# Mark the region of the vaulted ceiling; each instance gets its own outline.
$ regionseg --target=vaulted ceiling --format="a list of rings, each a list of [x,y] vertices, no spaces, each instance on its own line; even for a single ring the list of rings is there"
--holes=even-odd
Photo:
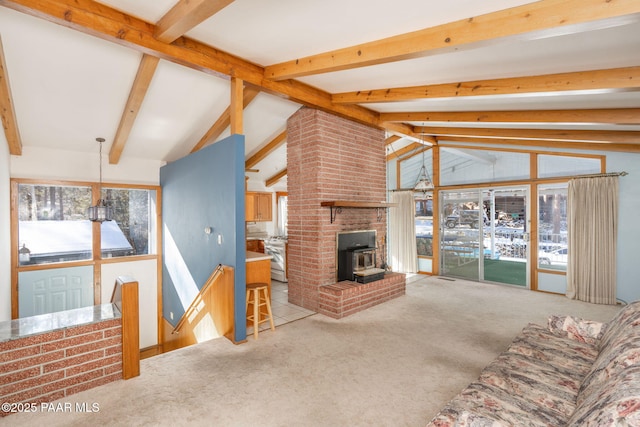
[[[311,106],[388,130],[388,155],[394,156],[414,150],[416,144],[440,144],[448,141],[640,152],[640,0],[450,0],[446,2],[427,0],[337,0],[309,1],[211,0],[0,0],[0,113],[11,154],[19,155],[28,147],[93,152],[95,137],[106,137],[110,163],[118,163],[123,157],[172,161],[212,143],[239,129],[246,135],[246,166],[252,180],[286,189],[286,119],[302,106]]]

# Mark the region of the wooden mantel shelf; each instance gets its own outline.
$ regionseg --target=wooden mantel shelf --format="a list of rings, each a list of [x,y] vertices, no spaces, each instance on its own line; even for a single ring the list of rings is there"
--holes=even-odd
[[[326,201],[321,203],[321,207],[330,207],[330,213],[331,223],[333,223],[336,217],[336,215],[342,211],[342,208],[373,208],[377,209],[378,213],[378,221],[382,221],[382,209],[384,209],[397,206],[397,203],[391,203],[383,201],[379,202],[370,202],[348,201]]]
[[[326,207],[338,207],[361,208],[379,208],[394,207],[398,205],[395,203],[390,203],[382,201],[380,202],[369,202],[347,201],[327,201],[325,202],[321,202],[321,206]]]

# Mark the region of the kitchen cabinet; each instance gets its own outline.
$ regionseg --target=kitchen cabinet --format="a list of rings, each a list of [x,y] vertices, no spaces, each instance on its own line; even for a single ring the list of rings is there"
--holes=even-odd
[[[264,241],[260,239],[248,239],[246,243],[246,250],[249,251],[261,253],[265,253],[265,250]]]
[[[272,193],[266,192],[246,192],[246,202],[245,209],[246,221],[252,222],[259,221],[272,221]]]

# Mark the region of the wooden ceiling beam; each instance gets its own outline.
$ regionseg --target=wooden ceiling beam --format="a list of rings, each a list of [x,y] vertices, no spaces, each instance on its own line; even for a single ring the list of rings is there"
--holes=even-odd
[[[233,2],[235,0],[181,0],[157,22],[154,34],[157,39],[166,43],[170,43],[174,41]]]
[[[123,151],[143,102],[159,61],[159,58],[144,54],[142,58],[132,87],[119,124],[109,155],[109,162],[112,164],[117,164]]]
[[[276,82],[264,78],[264,68],[232,55],[183,36],[169,44],[155,38],[155,25],[92,0],[42,0],[35,2],[31,0],[0,0],[0,5],[36,17],[145,53],[222,78],[238,77],[266,92],[300,104],[328,112],[368,125],[380,128],[379,113],[357,105],[337,105],[332,102],[331,94],[295,80]],[[410,126],[396,123],[390,125],[389,129],[397,133],[410,132]]]
[[[196,144],[191,151],[192,154],[205,146],[210,142],[215,142],[219,137],[231,124],[231,112],[232,108],[230,105],[218,118],[211,127]],[[243,108],[246,108],[255,98],[260,92],[260,91],[252,87],[248,87],[243,89]]]
[[[549,37],[560,34],[577,33],[601,27],[601,21],[607,20],[610,25],[615,25],[622,16],[640,13],[640,3],[636,0],[604,1],[600,0],[541,0],[535,2],[486,14],[353,46],[272,65],[265,68],[265,77],[274,80],[282,80],[410,59],[440,53],[465,50],[501,43],[510,38],[532,38]]]
[[[394,159],[399,158],[410,152],[414,151],[418,152],[420,149],[425,147],[423,144],[416,142],[408,145],[402,148],[397,150],[393,150],[391,153],[386,156],[386,160],[389,161]]]
[[[0,38],[0,117],[5,135],[8,145],[10,155],[22,155],[22,144],[16,117],[11,91],[8,69],[6,63],[2,42]]]
[[[591,151],[600,151],[604,150],[608,151],[625,152],[640,153],[640,144],[601,143],[578,142],[547,140],[517,139],[501,138],[466,137],[461,136],[456,136],[452,137],[439,137],[438,140],[440,148],[447,148],[447,142],[454,142],[467,143],[475,145],[493,145],[527,147],[555,148],[566,149],[575,149]]]
[[[268,187],[272,186],[285,176],[287,175],[287,168],[284,168],[284,169],[280,171],[266,180],[265,182],[265,186]]]
[[[265,158],[271,153],[282,145],[286,142],[287,134],[286,129],[266,144],[261,149],[248,159],[246,160],[245,165],[245,169],[251,168],[259,162]]]
[[[632,67],[542,75],[439,84],[408,87],[367,90],[351,92],[337,93],[332,96],[333,102],[339,104],[382,102],[393,102],[423,99],[446,98],[454,98],[476,96],[525,94],[530,93],[549,93],[571,91],[607,90],[614,91],[640,91],[640,66]]]
[[[581,130],[527,129],[501,128],[482,128],[430,127],[421,128],[425,134],[435,136],[440,140],[444,136],[452,136],[457,137],[462,136],[475,137],[536,140],[559,141],[568,141],[606,143],[635,144],[640,144],[640,131],[615,131]],[[606,149],[603,145],[602,149]]]
[[[402,139],[402,137],[397,135],[393,135],[385,139],[385,145],[389,145],[401,139]]]
[[[452,122],[491,123],[495,122],[504,123],[564,123],[587,124],[607,124],[630,125],[640,124],[640,108],[621,108],[617,109],[595,109],[573,110],[553,110],[487,111],[443,112],[416,112],[380,113],[380,121],[401,122]]]

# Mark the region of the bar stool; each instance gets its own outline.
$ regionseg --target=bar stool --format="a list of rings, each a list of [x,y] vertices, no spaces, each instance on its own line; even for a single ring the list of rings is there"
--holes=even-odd
[[[269,321],[272,332],[275,328],[270,303],[268,292],[268,283],[250,283],[246,285],[246,298],[247,320],[253,322],[253,330],[254,338],[258,339],[258,329],[259,324]],[[249,314],[248,309],[250,303],[253,303],[253,310],[252,314]],[[266,307],[266,312],[262,310],[262,307]],[[266,317],[260,321],[261,316],[265,316]]]

